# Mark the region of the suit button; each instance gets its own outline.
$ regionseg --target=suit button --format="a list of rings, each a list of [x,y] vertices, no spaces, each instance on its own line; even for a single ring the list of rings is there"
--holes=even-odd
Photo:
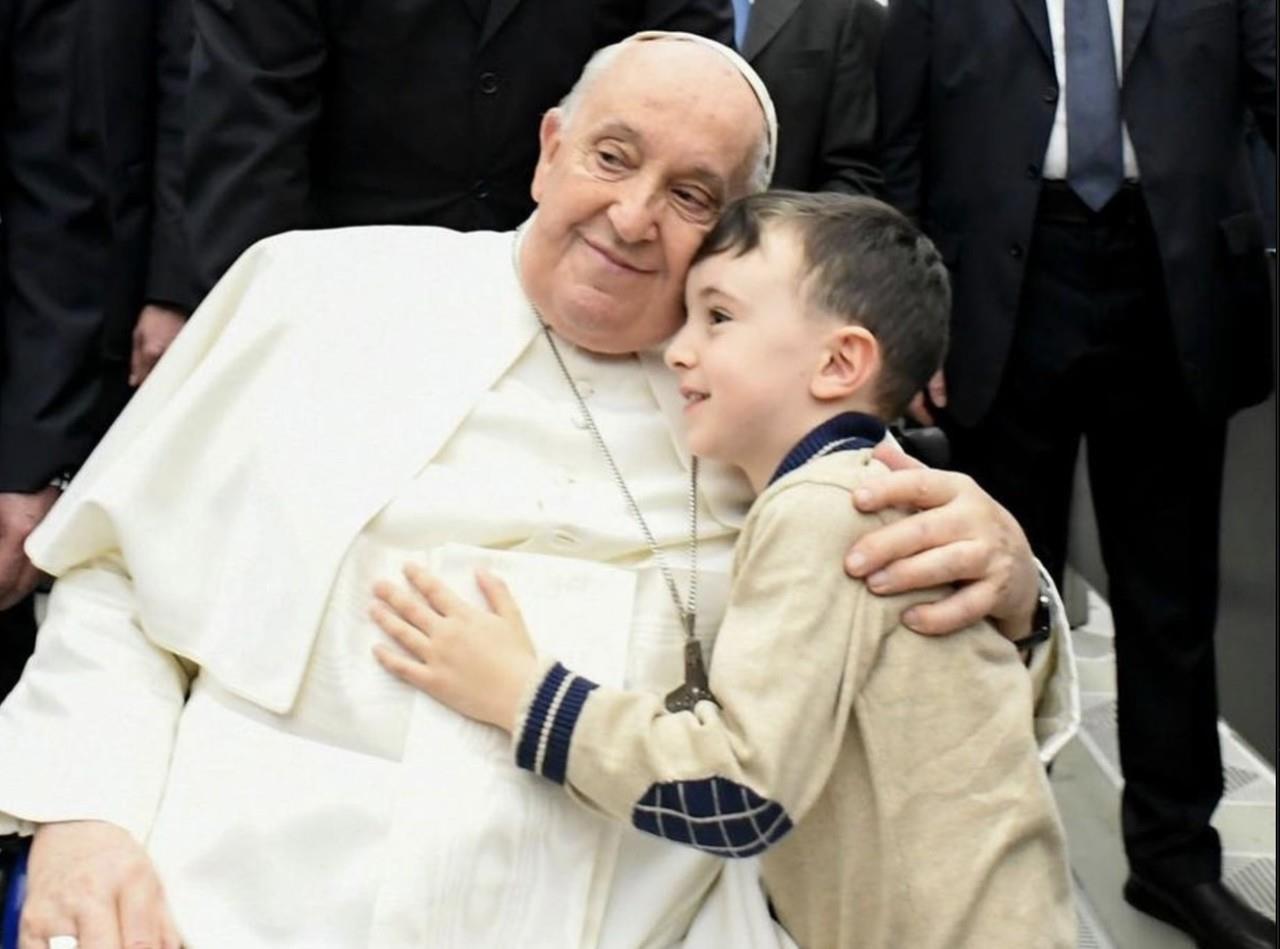
[[[1040,167],[1034,162],[1028,164],[1026,168],[1026,177],[1029,179],[1040,179]]]
[[[1022,258],[1024,253],[1023,247],[1018,243],[1015,242],[1010,245],[1008,249],[1009,256],[1014,259],[1017,260]]]
[[[1057,87],[1046,87],[1042,97],[1045,102],[1051,104],[1055,104],[1057,101],[1059,93]]]
[[[482,200],[487,199],[490,193],[487,181],[480,179],[475,182],[471,189],[472,195],[476,198]]]
[[[499,85],[498,76],[492,72],[485,72],[479,75],[478,84],[479,91],[486,95],[493,95],[498,91]]]

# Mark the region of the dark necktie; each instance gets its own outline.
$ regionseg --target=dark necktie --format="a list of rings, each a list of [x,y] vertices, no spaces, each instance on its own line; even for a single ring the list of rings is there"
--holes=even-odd
[[[742,51],[744,43],[752,6],[750,0],[732,0],[735,21],[734,28],[735,44],[738,51]]]
[[[1100,210],[1119,189],[1123,181],[1123,163],[1119,89],[1116,76],[1114,50],[1107,0],[1065,0],[1065,17],[1067,146],[1068,150],[1067,182],[1075,193],[1093,210]]]

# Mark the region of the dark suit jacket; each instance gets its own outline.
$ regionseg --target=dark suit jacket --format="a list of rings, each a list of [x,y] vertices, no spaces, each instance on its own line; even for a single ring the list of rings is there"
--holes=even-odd
[[[205,290],[253,241],[294,228],[383,223],[432,224],[466,230],[511,228],[531,212],[530,182],[536,160],[540,117],[567,93],[593,51],[643,28],[681,29],[732,42],[731,0],[489,0],[487,16],[479,22],[465,0],[195,0],[196,41],[193,56],[187,186],[190,230]]]
[[[875,52],[885,11],[876,0],[755,0],[741,53],[759,73],[774,100],[779,121],[778,152],[773,187],[803,190],[873,194],[882,183],[875,156],[876,103],[875,96]]]
[[[79,0],[84,8],[77,74],[85,102],[94,110],[89,123],[97,149],[110,241],[107,305],[113,319],[112,355],[127,358],[128,348],[114,348],[127,339],[143,302],[164,303],[189,312],[195,293],[182,202],[183,172],[183,130],[192,37],[190,0],[134,0],[122,6],[119,0]]]
[[[155,243],[171,247],[169,238],[152,239],[150,210],[158,92],[155,65],[179,0],[76,0],[0,0],[0,57],[7,82],[0,89],[0,403],[0,491],[32,492],[45,486],[53,476],[79,466],[127,398],[126,373],[132,325],[143,303],[148,254]],[[152,269],[158,282],[169,266],[159,260]]]
[[[1010,346],[1040,187],[1042,163],[1058,98],[1045,0],[895,0],[890,9],[881,55],[879,81],[886,191],[889,200],[916,217],[937,243],[952,270],[954,289],[952,349],[947,363],[949,410],[963,424],[980,419],[994,398]],[[1132,139],[1164,269],[1170,315],[1185,377],[1202,409],[1221,415],[1264,398],[1271,385],[1271,324],[1261,216],[1244,146],[1244,112],[1251,109],[1275,150],[1275,0],[1125,0],[1122,111]]]

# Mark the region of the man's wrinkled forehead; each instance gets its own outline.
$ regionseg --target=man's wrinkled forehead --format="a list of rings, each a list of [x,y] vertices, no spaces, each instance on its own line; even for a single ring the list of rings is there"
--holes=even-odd
[[[592,109],[594,119],[629,124],[628,112],[644,103],[650,95],[657,96],[662,85],[675,85],[678,94],[673,97],[670,121],[677,124],[686,118],[686,96],[696,96],[698,92],[713,93],[723,109],[738,107],[743,121],[761,129],[766,180],[772,173],[777,127],[772,101],[755,71],[734,51],[706,38],[684,33],[650,31],[636,35],[618,44],[583,93],[598,108]],[[726,144],[709,136],[708,151],[719,151]]]

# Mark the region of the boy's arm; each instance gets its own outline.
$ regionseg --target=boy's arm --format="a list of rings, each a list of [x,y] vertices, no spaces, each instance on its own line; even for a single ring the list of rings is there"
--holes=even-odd
[[[739,541],[736,577],[711,670],[711,687],[720,705],[702,701],[692,712],[667,713],[660,696],[600,687],[551,660],[537,658],[515,602],[502,582],[480,570],[476,578],[491,611],[471,606],[419,567],[405,566],[412,593],[389,581],[376,584],[372,618],[402,649],[380,644],[373,649],[386,670],[459,712],[512,732],[517,764],[565,785],[585,804],[650,832],[727,856],[749,856],[778,839],[807,810],[827,781],[849,723],[852,701],[886,631],[895,627],[903,599],[881,600],[844,574],[840,561],[850,539],[880,518],[856,512],[844,485],[794,485],[758,502]]]
[[[918,512],[867,533],[854,544],[847,562],[851,576],[866,577],[872,589],[886,594],[922,589],[931,584],[955,583],[946,596],[930,595],[929,602],[903,616],[906,625],[926,635],[949,634],[985,616],[1013,641],[1029,633],[1033,609],[1016,607],[1024,598],[1033,603],[1038,586],[1043,586],[1050,594],[1050,640],[1034,648],[1029,663],[1035,702],[1035,727],[1042,760],[1049,762],[1076,732],[1080,721],[1077,672],[1065,610],[1051,578],[1031,554],[1029,544],[1013,517],[963,474],[929,469],[902,453],[890,437],[876,449],[874,457],[891,469],[883,478],[863,482],[855,495],[859,509],[867,512],[916,507]],[[966,564],[961,548],[986,552],[978,562]]]
[[[828,780],[850,722],[852,702],[877,653],[881,636],[895,625],[900,602],[876,599],[838,567],[852,532],[860,532],[871,519],[854,511],[844,486],[804,484],[782,490],[754,512],[739,543],[739,565],[711,670],[711,688],[721,707],[703,701],[690,713],[667,713],[659,696],[600,687],[556,663],[541,679],[519,717],[513,737],[518,765],[561,783],[582,802],[651,833],[723,856],[750,856],[775,842],[806,812]]]

